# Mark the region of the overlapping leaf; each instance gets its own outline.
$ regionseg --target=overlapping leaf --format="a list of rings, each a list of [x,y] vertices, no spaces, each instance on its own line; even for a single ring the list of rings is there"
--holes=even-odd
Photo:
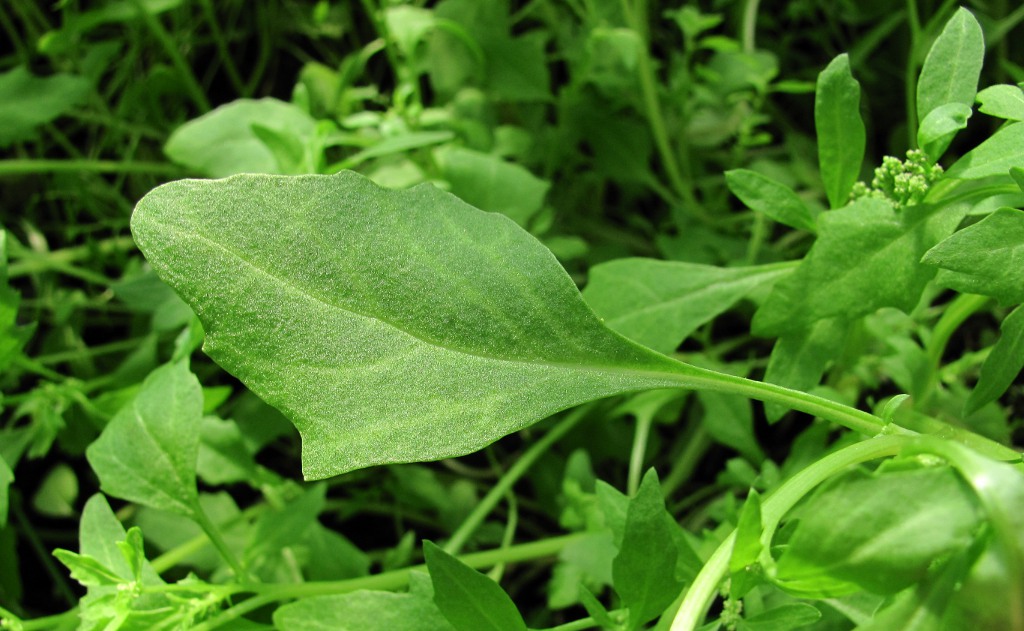
[[[215,182],[180,181],[155,189],[140,202],[133,217],[134,237],[159,274],[191,304],[207,329],[206,352],[294,421],[303,437],[303,471],[308,478],[325,477],[376,464],[436,459],[468,453],[566,407],[619,392],[677,385],[679,372],[688,368],[618,336],[600,323],[549,251],[505,217],[484,213],[427,184],[405,191],[383,190],[356,173],[308,177],[239,176]]]

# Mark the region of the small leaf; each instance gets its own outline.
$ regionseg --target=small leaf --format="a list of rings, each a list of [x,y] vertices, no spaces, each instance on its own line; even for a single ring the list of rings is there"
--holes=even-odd
[[[1005,84],[1001,84],[988,87],[978,93],[976,99],[979,104],[979,111],[988,115],[1009,120],[1020,121],[1024,120],[1024,93],[1019,86]]]
[[[86,502],[79,524],[79,543],[80,553],[96,560],[125,580],[134,580],[135,571],[128,563],[119,544],[126,540],[127,534],[124,528],[111,509],[105,497],[98,492]],[[162,580],[145,558],[141,557],[141,574],[143,583],[149,585],[164,584]]]
[[[788,631],[813,624],[819,620],[822,616],[821,612],[812,605],[805,603],[790,603],[773,608],[741,621],[736,628],[740,631]]]
[[[141,529],[136,526],[129,529],[126,534],[125,540],[116,542],[117,547],[118,547],[130,570],[130,575],[132,580],[138,582],[142,582],[142,573],[144,565],[146,559],[143,544]]]
[[[800,520],[777,562],[776,583],[786,591],[798,596],[827,597],[852,593],[861,589],[881,594],[893,594],[923,579],[936,559],[970,545],[979,521],[979,510],[972,492],[957,474],[946,466],[879,473],[871,476],[859,473],[844,476],[808,500],[800,511]]]
[[[756,267],[724,268],[699,264],[639,258],[624,258],[593,266],[583,296],[598,315],[615,331],[662,353],[671,353],[696,329],[728,309],[756,288],[762,288],[791,273],[789,265],[767,265]]]
[[[906,401],[911,398],[909,394],[900,394],[892,397],[886,402],[879,416],[887,423],[893,422],[893,417],[900,406]]]
[[[498,584],[486,576],[467,566],[429,541],[424,541],[424,554],[434,588],[434,601],[442,613],[457,631],[526,631],[526,626],[516,606]]]
[[[71,577],[83,585],[90,587],[113,585],[124,583],[124,579],[92,557],[81,555],[67,550],[57,549],[52,554],[70,570]]]
[[[1024,307],[1019,306],[1005,317],[1000,326],[1001,335],[982,365],[978,381],[965,404],[964,416],[968,415],[1000,397],[1013,383],[1024,368]]]
[[[273,616],[274,628],[280,631],[391,631],[400,629],[410,631],[453,631],[452,627],[429,598],[418,594],[360,590],[355,592],[306,598],[282,606],[275,610]]]
[[[941,267],[935,281],[942,286],[951,288],[961,292],[987,295],[995,298],[1003,305],[1024,303],[1024,267],[1020,263],[1024,258],[1024,211],[1001,207],[977,223],[955,233],[925,253],[921,262]]]
[[[965,128],[973,112],[971,106],[960,103],[947,103],[932,110],[920,124],[918,134],[918,144],[932,162],[936,162],[943,155],[958,131]]]
[[[1019,122],[1003,126],[979,145],[956,161],[945,174],[950,178],[971,180],[1006,174],[1013,168],[1024,168],[1024,153],[1020,149],[1024,144],[1024,123]]]
[[[683,584],[675,579],[677,554],[671,529],[675,522],[666,511],[659,480],[652,468],[645,474],[635,497],[630,499],[622,542],[618,553],[613,562],[613,580],[615,589],[629,611],[629,629],[634,630],[661,614],[680,592]]]
[[[508,162],[496,156],[469,149],[454,147],[446,147],[435,152],[435,156],[445,178],[451,186],[451,192],[466,202],[480,209],[505,214],[520,225],[526,225],[532,216],[542,208],[550,183],[537,177],[520,165]]]
[[[796,390],[808,391],[819,384],[822,376],[831,364],[839,355],[846,341],[850,322],[840,316],[817,320],[807,328],[786,332],[779,338],[774,346],[765,372],[764,381]],[[765,404],[765,413],[770,424],[779,420],[787,410],[778,404]]]
[[[922,67],[917,88],[917,113],[920,120],[924,120],[937,108],[952,103],[959,103],[969,108],[973,105],[977,91],[977,85],[984,58],[985,48],[982,30],[974,16],[964,8],[960,8],[947,23],[930,50]]]
[[[65,74],[56,74],[45,77],[37,77],[25,66],[19,66],[0,74],[0,147],[6,147],[15,142],[32,138],[37,127],[53,120],[85,101],[91,89],[90,81],[84,77]]]
[[[330,176],[280,177],[245,175],[217,181],[180,181],[156,188],[140,202],[132,218],[133,235],[159,275],[192,305],[206,330],[205,351],[293,421],[303,437],[303,472],[307,478],[322,478],[377,464],[440,459],[468,453],[565,408],[612,394],[679,385],[679,372],[698,371],[635,344],[604,327],[580,296],[577,287],[546,248],[504,216],[481,212],[428,184],[401,191],[387,190],[352,172]]]
[[[734,599],[741,598],[762,580],[759,571],[759,558],[763,548],[761,541],[763,530],[760,495],[752,489],[744,503],[739,515],[733,547],[729,562],[730,580],[730,597]]]
[[[726,182],[730,190],[748,207],[790,227],[815,232],[816,226],[811,210],[795,192],[787,186],[763,174],[744,169],[737,169],[725,172]]]
[[[86,451],[87,460],[100,479],[101,488],[109,494],[141,504],[190,516],[194,515],[197,498],[195,471],[199,439],[199,427],[202,411],[202,391],[196,378],[184,363],[166,365],[152,372],[131,404],[124,407],[110,422],[99,437]]]
[[[815,99],[815,125],[818,141],[819,165],[826,192],[831,208],[838,208],[847,204],[853,186],[859,177],[866,145],[866,133],[860,114],[860,85],[851,75],[848,55],[844,53],[836,57],[818,76]]]

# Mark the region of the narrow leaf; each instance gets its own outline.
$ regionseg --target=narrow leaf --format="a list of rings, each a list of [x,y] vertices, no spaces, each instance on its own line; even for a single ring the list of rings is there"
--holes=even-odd
[[[7,462],[1,455],[0,458],[0,530],[6,526],[9,507],[9,488],[15,479],[14,474]]]
[[[934,109],[952,103],[959,103],[968,107],[972,106],[976,96],[978,80],[983,63],[985,48],[982,30],[974,16],[964,8],[960,8],[947,23],[927,55],[918,81],[917,94],[917,112],[920,120],[925,120]]]
[[[936,282],[943,286],[965,293],[981,294],[993,297],[1005,305],[1024,303],[1024,266],[1020,265],[1024,258],[1024,211],[1010,208],[1000,208],[977,223],[955,233],[925,253],[922,262],[940,267]]]
[[[131,580],[141,583],[143,569],[145,561],[145,555],[141,530],[137,526],[129,529],[126,534],[125,540],[116,542],[116,544],[129,567]]]
[[[859,176],[866,145],[866,133],[860,114],[860,85],[851,75],[848,54],[843,54],[836,57],[818,76],[815,99],[815,126],[817,134],[820,172],[831,208],[837,208],[846,205],[853,186]]]
[[[988,87],[980,91],[976,98],[979,105],[978,110],[988,115],[1009,120],[1020,121],[1024,120],[1024,93],[1019,86],[1005,84],[1001,84]]]
[[[390,631],[400,629],[410,631],[454,631],[452,627],[429,598],[416,594],[360,590],[350,593],[305,598],[278,608],[273,615],[274,627],[280,631]]]
[[[665,509],[664,500],[656,473],[651,469],[644,477],[635,497],[631,498],[627,512],[624,533],[619,552],[613,562],[613,580],[615,589],[629,611],[629,629],[637,629],[660,614],[680,592],[682,584],[675,579],[675,572],[677,555],[671,530],[674,523]]]
[[[748,207],[790,227],[815,232],[816,225],[810,209],[793,190],[781,183],[760,173],[744,169],[738,169],[725,172],[726,182],[730,190]]]
[[[121,551],[121,545],[127,538],[127,532],[110,507],[106,499],[101,493],[97,493],[86,502],[79,524],[79,548],[82,555],[95,559],[124,580],[135,580],[135,572]],[[163,584],[163,580],[142,556],[140,573],[143,583],[151,585]]]
[[[1014,123],[1001,128],[975,148],[963,156],[952,165],[945,175],[950,178],[971,180],[1006,174],[1013,168],[1024,168],[1024,152],[1020,151],[1024,143],[1024,123]]]
[[[67,550],[57,549],[53,553],[56,558],[70,570],[71,577],[83,585],[90,587],[116,585],[126,581],[98,561],[88,556],[81,555]]]
[[[982,365],[978,382],[967,400],[964,412],[965,416],[979,409],[986,404],[999,398],[1013,383],[1024,368],[1024,307],[1018,306],[1000,324],[1001,335]]]
[[[761,580],[758,563],[762,548],[761,539],[763,528],[760,496],[755,490],[751,490],[740,511],[732,553],[729,560],[730,582],[730,596],[735,599],[741,598]]]
[[[724,268],[699,264],[638,258],[625,258],[597,265],[590,271],[590,279],[583,293],[584,298],[609,327],[617,332],[660,352],[671,353],[696,329],[731,307],[756,288],[764,287],[792,272],[788,265],[767,265],[756,267]]]
[[[190,516],[194,514],[197,498],[195,471],[199,438],[199,425],[202,413],[202,392],[197,379],[183,362],[160,367],[147,378],[134,401],[116,414],[99,437],[86,451],[87,459],[100,480],[101,488],[111,495],[141,504]]]
[[[526,626],[515,605],[501,587],[491,579],[467,566],[429,541],[424,541],[424,554],[434,588],[434,601],[442,613],[457,631],[526,631]]]
[[[291,418],[303,436],[303,471],[307,478],[321,478],[376,464],[440,459],[469,453],[569,406],[618,393],[678,385],[680,371],[693,370],[625,339],[602,326],[551,253],[505,216],[481,212],[428,184],[402,191],[387,190],[352,172],[329,176],[298,177],[240,176],[218,181],[180,181],[157,188],[140,201],[132,220],[134,237],[161,277],[193,306],[207,332],[205,351],[252,389]]]

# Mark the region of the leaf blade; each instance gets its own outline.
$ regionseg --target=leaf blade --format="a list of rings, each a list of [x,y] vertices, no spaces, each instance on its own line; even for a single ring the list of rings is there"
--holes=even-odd
[[[848,54],[840,54],[819,74],[815,97],[815,127],[818,139],[819,167],[831,209],[846,205],[853,186],[859,175],[866,145],[866,131],[859,112],[860,102],[860,85],[851,74]]]
[[[434,601],[443,614],[457,631],[526,631],[526,626],[516,606],[501,587],[491,579],[467,566],[429,541],[424,541],[424,554],[434,587]]]
[[[977,86],[985,51],[984,37],[980,26],[972,14],[961,7],[947,23],[931,48],[922,67],[917,89],[917,110],[919,119],[924,120],[936,108],[952,103],[958,103],[969,107],[973,105],[977,91]]]

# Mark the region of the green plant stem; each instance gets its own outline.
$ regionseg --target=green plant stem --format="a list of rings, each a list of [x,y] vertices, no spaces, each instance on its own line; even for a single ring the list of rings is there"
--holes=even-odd
[[[850,446],[833,453],[812,464],[788,480],[766,499],[762,506],[762,519],[766,526],[762,541],[769,541],[779,520],[801,499],[822,482],[853,465],[898,453],[911,439],[905,436],[878,436]],[[718,586],[725,577],[735,538],[734,530],[719,546],[705,564],[687,592],[672,622],[671,631],[691,631],[699,626],[718,591]]]
[[[670,185],[675,192],[687,205],[687,210],[699,219],[706,220],[705,212],[692,187],[684,177],[669,139],[664,116],[658,98],[657,90],[658,82],[655,75],[643,18],[630,5],[629,0],[621,0],[620,4],[629,26],[642,38],[643,42],[637,62],[637,69],[645,112],[660,158]]]
[[[756,32],[756,23],[760,0],[747,0],[744,4],[744,8],[742,24],[742,44],[744,52],[751,53],[756,50],[755,38]]]
[[[300,583],[273,583],[241,584],[229,587],[228,594],[253,593],[254,597],[246,600],[224,611],[214,618],[193,627],[194,631],[208,631],[226,624],[251,611],[274,602],[296,598],[347,593],[359,590],[394,590],[407,586],[411,572],[427,572],[425,564],[410,567],[365,577],[335,581]],[[475,569],[487,568],[497,564],[533,560],[554,556],[571,543],[586,536],[584,532],[499,549],[467,554],[460,557],[461,562]]]
[[[646,454],[646,449],[653,420],[653,415],[645,415],[636,419],[636,425],[629,463],[627,483],[627,494],[632,497],[638,489],[643,472],[643,465]]]
[[[201,507],[197,501],[193,508],[193,519],[201,528],[222,557],[232,569],[239,581],[243,582],[247,580],[248,574],[237,558],[227,545],[216,526]]]
[[[220,26],[211,0],[200,0],[199,4],[205,17],[219,55],[224,65],[224,68],[230,82],[237,93],[244,97],[250,96],[246,86],[230,54],[224,33]]]
[[[191,67],[181,54],[171,36],[155,15],[146,10],[141,0],[132,0],[133,5],[146,26],[162,47],[180,76],[190,97],[201,113],[206,113],[212,108],[206,96],[205,91],[194,74]]]
[[[908,137],[908,147],[917,148],[917,127],[916,92],[917,62],[917,52],[920,45],[921,35],[921,29],[916,0],[907,0],[906,5],[907,20],[910,32],[909,52],[905,70],[904,84],[905,94],[905,113]]]
[[[534,629],[530,631],[581,631],[589,629],[599,628],[599,624],[591,617],[588,617],[558,625],[554,627],[550,627],[543,629]]]
[[[536,460],[584,419],[591,410],[592,406],[581,406],[571,411],[540,439],[533,444],[508,470],[495,484],[453,534],[444,547],[444,551],[453,555],[457,555],[469,538],[483,522],[486,517],[524,474],[532,467]]]
[[[79,160],[37,159],[10,159],[0,161],[0,177],[6,176],[39,173],[69,173],[73,172],[88,173],[120,173],[145,174],[169,177],[175,177],[183,175],[183,170],[174,165],[166,163],[130,161],[96,160],[83,159]]]
[[[83,259],[106,256],[114,253],[131,251],[135,249],[135,244],[132,238],[128,236],[106,239],[82,245],[44,252],[38,252],[20,245],[9,243],[11,257],[16,260],[12,261],[8,267],[8,278],[14,278],[31,274],[40,271],[47,271],[47,262],[55,262],[67,264]]]
[[[662,481],[661,486],[663,493],[666,497],[670,496],[680,487],[689,480],[710,444],[710,438],[702,423],[695,423],[689,431],[689,435],[684,442],[683,452],[673,460],[671,469]]]

